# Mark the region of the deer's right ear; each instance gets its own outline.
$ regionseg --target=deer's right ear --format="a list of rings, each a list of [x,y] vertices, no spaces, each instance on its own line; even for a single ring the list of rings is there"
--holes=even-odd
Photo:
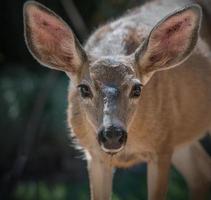
[[[38,62],[45,66],[58,70],[64,71],[72,76],[80,72],[84,62],[86,61],[86,54],[85,52],[71,30],[65,22],[53,12],[39,3],[31,1],[28,1],[24,6],[24,30],[26,43],[30,52]]]

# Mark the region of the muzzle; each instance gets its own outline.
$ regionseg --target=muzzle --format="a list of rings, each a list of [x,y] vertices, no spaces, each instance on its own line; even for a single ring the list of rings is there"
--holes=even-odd
[[[127,133],[124,129],[120,127],[111,126],[106,128],[104,127],[99,131],[98,136],[98,140],[101,147],[103,151],[104,151],[107,153],[112,153],[110,154],[116,153],[123,149],[126,143],[127,137]]]

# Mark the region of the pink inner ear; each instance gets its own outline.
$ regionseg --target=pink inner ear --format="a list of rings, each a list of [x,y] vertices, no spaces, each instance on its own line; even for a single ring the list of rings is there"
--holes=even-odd
[[[141,70],[145,73],[163,69],[173,66],[181,61],[191,52],[192,48],[191,44],[196,36],[196,31],[198,16],[193,10],[189,9],[171,16],[161,22],[158,26],[154,28],[150,36],[148,43],[147,50],[145,54],[144,58],[142,58],[141,64],[145,66]]]
[[[67,25],[55,15],[36,6],[32,6],[27,9],[28,14],[30,31],[31,35],[32,44],[34,49],[42,62],[47,63],[50,65],[59,67],[64,69],[67,71],[76,72],[76,66],[80,64],[80,59],[76,52],[75,42],[73,34]]]
[[[192,36],[192,31],[194,27],[195,22],[193,12],[191,11],[186,11],[185,13],[174,16],[169,19],[168,19],[160,25],[152,36],[151,40],[151,44],[156,48],[155,46],[157,46],[162,52],[162,49],[166,51],[167,49],[170,53],[174,54],[175,53],[179,53],[183,51],[188,47],[190,40]]]
[[[48,14],[36,8],[31,8],[31,15],[32,29],[36,29],[36,33],[39,33],[38,38],[35,38],[41,42],[46,42],[46,40],[51,40],[56,43],[61,41],[64,38],[70,37],[71,36],[68,31],[68,28],[63,25],[56,17],[50,14]]]

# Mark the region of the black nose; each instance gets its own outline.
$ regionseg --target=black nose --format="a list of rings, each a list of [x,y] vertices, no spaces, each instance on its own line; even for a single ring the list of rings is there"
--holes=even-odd
[[[110,150],[117,150],[121,149],[122,146],[126,143],[127,135],[126,131],[123,129],[119,127],[112,126],[108,128],[104,128],[99,132],[98,137],[99,142],[102,147],[103,145],[103,148],[109,151]]]

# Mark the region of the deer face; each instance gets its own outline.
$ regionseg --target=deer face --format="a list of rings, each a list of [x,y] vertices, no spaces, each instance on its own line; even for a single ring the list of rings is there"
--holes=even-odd
[[[137,77],[137,75],[133,68],[132,61],[130,58],[122,57],[105,57],[99,59],[92,63],[90,65],[88,74],[83,77],[78,87],[78,92],[80,96],[81,103],[88,117],[96,131],[99,144],[105,152],[113,153],[117,152],[123,148],[126,142],[127,136],[127,129],[141,94],[142,85],[140,80]]]
[[[79,100],[78,104],[82,108],[87,119],[87,123],[91,124],[95,131],[96,137],[102,149],[108,153],[116,153],[122,149],[126,143],[128,126],[134,118],[134,114],[137,108],[138,101],[141,101],[141,94],[142,88],[156,71],[165,70],[176,66],[185,60],[191,53],[196,43],[200,24],[201,14],[200,7],[193,5],[185,8],[170,15],[164,19],[155,26],[144,43],[140,45],[135,52],[128,56],[120,56],[116,55],[104,57],[96,58],[95,55],[91,55],[83,49],[71,30],[64,21],[47,8],[35,2],[30,2],[25,4],[24,10],[25,36],[27,45],[31,53],[41,64],[51,68],[63,71],[71,78],[72,84],[71,89],[75,91],[75,94]]]

